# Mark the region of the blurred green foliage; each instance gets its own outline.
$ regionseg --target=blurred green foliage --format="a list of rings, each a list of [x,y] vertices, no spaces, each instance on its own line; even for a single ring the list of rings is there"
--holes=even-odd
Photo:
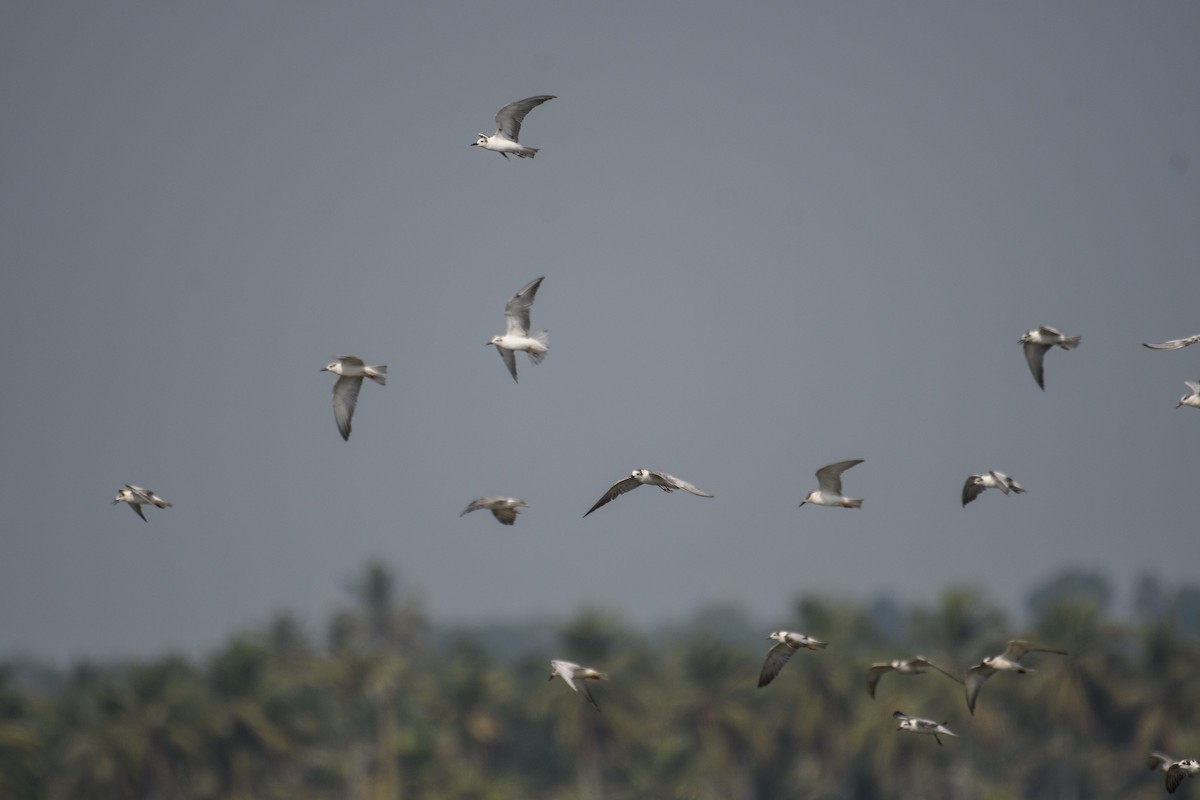
[[[1143,578],[1126,619],[1112,617],[1113,591],[1103,575],[1064,572],[1030,594],[1030,623],[1017,629],[976,590],[949,588],[932,607],[905,608],[886,598],[868,604],[801,594],[784,626],[831,642],[826,651],[799,651],[772,685],[754,688],[772,626],[759,626],[734,606],[714,606],[682,624],[641,632],[599,609],[554,622],[433,629],[418,602],[383,563],[370,563],[348,589],[354,604],[331,615],[321,644],[296,619],[281,615],[260,632],[235,636],[202,664],[176,657],[116,665],[76,664],[66,672],[21,660],[0,665],[0,798],[180,800],[237,799],[572,800],[773,800],[837,798],[1155,798],[1164,795],[1162,773],[1147,771],[1144,756],[1153,748],[1182,757],[1200,756],[1200,591]],[[1070,651],[1069,657],[1030,654],[1031,675],[997,675],[983,688],[975,717],[967,713],[961,687],[933,672],[920,676],[887,675],[872,701],[864,685],[870,663],[921,654],[958,673],[1018,637]],[[557,681],[547,684],[550,657],[572,660],[606,671],[611,679],[594,687],[601,714]],[[959,736],[940,747],[929,737],[897,733],[891,714],[895,710],[946,721]]]

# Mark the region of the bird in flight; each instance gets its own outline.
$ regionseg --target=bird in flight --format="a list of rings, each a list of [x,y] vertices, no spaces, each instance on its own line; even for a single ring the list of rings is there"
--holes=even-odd
[[[878,682],[887,673],[893,671],[903,675],[913,675],[922,674],[926,671],[926,667],[930,667],[961,684],[964,683],[961,679],[920,656],[909,659],[900,659],[873,664],[868,670],[866,679],[868,694],[874,699]]]
[[[561,660],[551,660],[552,670],[549,677],[549,681],[557,676],[562,678],[564,682],[576,692],[583,695],[592,706],[598,711],[600,710],[587,685],[585,680],[606,680],[608,676],[589,667],[582,666],[572,662]],[[577,684],[576,679],[580,679]]]
[[[1067,336],[1061,332],[1048,326],[1041,326],[1024,333],[1020,339],[1028,365],[1039,387],[1045,390],[1044,381],[1043,359],[1046,351],[1056,345],[1065,350],[1071,350],[1078,346],[1081,340],[1081,336]]]
[[[544,277],[539,277],[529,283],[516,293],[505,305],[506,333],[492,338],[485,346],[495,346],[516,383],[517,371],[514,351],[524,350],[533,364],[540,364],[548,351],[548,331],[542,330],[530,335],[530,314],[533,301]]]
[[[496,519],[504,525],[513,525],[518,515],[518,507],[528,507],[526,502],[513,498],[498,497],[484,497],[473,500],[460,514],[460,518],[470,512],[482,509],[490,510]]]
[[[1039,646],[1025,640],[1010,640],[1002,654],[985,657],[981,662],[968,670],[965,685],[966,699],[969,711],[973,715],[977,697],[984,682],[998,671],[1014,672],[1021,674],[1036,671],[1017,662],[1029,652],[1044,652],[1067,656],[1067,652]]]
[[[897,730],[906,730],[914,733],[932,735],[940,746],[943,746],[939,735],[957,736],[947,728],[945,722],[941,723],[928,719],[909,716],[897,710],[892,715],[899,723]]]
[[[761,669],[757,687],[761,688],[772,682],[793,655],[798,649],[821,650],[829,643],[817,640],[804,634],[782,630],[771,633],[767,638],[778,642],[768,652]]]
[[[123,502],[127,503],[143,521],[148,522],[141,508],[143,504],[151,504],[159,508],[167,508],[172,507],[172,503],[164,500],[149,489],[131,484],[127,484],[121,487],[113,501],[113,505]]]
[[[555,96],[544,95],[527,98],[507,104],[498,111],[495,118],[497,129],[491,137],[480,132],[476,141],[472,145],[498,153],[507,159],[510,153],[521,158],[533,158],[539,149],[521,145],[518,141],[521,125],[527,114],[534,108],[549,100],[555,99]]]
[[[808,493],[799,506],[809,503],[822,506],[852,508],[861,508],[862,499],[845,497],[842,494],[842,485],[841,476],[844,471],[858,464],[863,463],[863,459],[853,459],[827,465],[819,469],[815,473],[819,483],[819,488]]]
[[[585,517],[620,496],[642,485],[656,486],[668,493],[676,489],[680,489],[701,497],[714,497],[711,493],[705,492],[694,485],[666,473],[641,469],[634,469],[629,476],[614,483],[604,494],[583,516]]]
[[[339,356],[319,371],[329,371],[340,376],[334,385],[332,399],[336,423],[343,440],[348,441],[351,431],[351,423],[364,377],[368,377],[380,385],[386,385],[387,365],[366,365],[363,360],[354,356]]]
[[[1176,408],[1186,405],[1195,408],[1200,408],[1200,381],[1185,381],[1185,385],[1190,389],[1190,393],[1181,397]]]
[[[971,475],[967,478],[962,490],[962,502],[963,508],[988,488],[998,488],[1007,496],[1010,492],[1019,494],[1026,492],[1016,481],[1003,473],[994,470],[978,475]]]
[[[1172,340],[1160,343],[1143,343],[1144,347],[1156,350],[1165,351],[1176,350],[1184,348],[1200,341],[1200,334],[1196,334],[1185,338]]]

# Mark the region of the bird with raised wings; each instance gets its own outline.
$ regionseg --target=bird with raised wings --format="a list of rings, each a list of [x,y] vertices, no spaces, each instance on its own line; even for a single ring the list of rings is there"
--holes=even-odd
[[[531,335],[529,331],[531,324],[531,307],[544,277],[539,277],[527,284],[510,299],[505,306],[506,333],[492,338],[485,346],[495,346],[516,383],[517,379],[515,352],[524,350],[533,364],[540,364],[548,351],[548,333],[545,329]]]
[[[1010,640],[1002,654],[985,657],[981,662],[968,670],[965,683],[966,700],[970,713],[973,715],[977,697],[984,682],[998,671],[1011,672],[1022,674],[1036,671],[1017,662],[1029,652],[1043,652],[1067,656],[1067,652],[1044,647],[1023,640]]]
[[[171,508],[173,504],[159,497],[150,489],[130,484],[126,484],[121,487],[113,501],[113,506],[123,502],[127,503],[144,522],[149,522],[142,510],[142,505],[149,504],[159,508]]]
[[[589,667],[582,666],[572,662],[561,660],[551,660],[552,670],[549,677],[550,681],[556,676],[562,678],[564,682],[576,692],[583,695],[592,706],[598,711],[600,710],[587,685],[585,680],[607,680],[607,674],[599,672]]]
[[[1058,346],[1065,350],[1071,350],[1078,346],[1081,340],[1081,336],[1068,336],[1057,330],[1048,326],[1040,326],[1023,334],[1019,341],[1022,345],[1027,362],[1035,380],[1041,389],[1045,390],[1043,363],[1045,353],[1054,346]]]
[[[364,376],[381,385],[386,385],[387,365],[368,365],[359,357],[343,355],[338,357],[319,371],[329,371],[340,376],[333,386],[332,401],[338,430],[344,440],[348,441],[351,431],[351,424]]]
[[[761,669],[758,681],[758,687],[762,688],[772,682],[793,655],[798,649],[819,650],[827,647],[827,642],[820,641],[801,633],[780,630],[771,633],[767,638],[777,642],[768,652]]]
[[[862,499],[846,497],[842,495],[842,473],[848,469],[858,464],[863,463],[863,459],[853,459],[827,465],[819,469],[815,473],[819,483],[819,489],[810,491],[799,505],[811,504],[828,507],[861,508],[862,504]]]
[[[490,510],[495,518],[504,525],[513,525],[517,517],[519,507],[529,507],[524,501],[513,498],[493,496],[475,499],[460,513],[460,517],[477,510],[485,509]]]
[[[480,133],[472,146],[477,146],[500,154],[507,159],[509,154],[515,155],[521,158],[533,158],[540,149],[519,144],[518,139],[522,123],[527,114],[534,108],[549,100],[555,99],[555,96],[543,95],[527,98],[507,104],[498,111],[495,117],[497,128],[496,132],[490,136]]]
[[[620,496],[642,485],[656,486],[666,493],[678,489],[683,490],[697,496],[710,498],[715,495],[704,491],[690,483],[663,472],[652,471],[644,469],[634,469],[629,476],[614,483],[601,497],[583,516],[585,517]]]
[[[984,491],[989,488],[995,488],[1007,495],[1011,492],[1018,494],[1026,492],[1015,480],[1005,474],[997,471],[992,470],[982,474],[974,475],[969,475],[964,484],[961,497],[963,507],[974,500]]]
[[[916,675],[926,673],[926,667],[932,668],[962,685],[963,680],[938,666],[921,656],[908,659],[898,659],[887,662],[874,663],[867,671],[866,684],[869,695],[874,699],[878,683],[885,674],[894,671],[902,675]]]

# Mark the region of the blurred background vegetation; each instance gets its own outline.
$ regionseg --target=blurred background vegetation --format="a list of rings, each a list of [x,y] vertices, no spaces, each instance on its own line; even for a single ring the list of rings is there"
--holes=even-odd
[[[1147,751],[1158,748],[1179,758],[1200,756],[1200,587],[1141,580],[1129,609],[1114,610],[1112,586],[1103,575],[1074,571],[1059,574],[1031,593],[1020,627],[973,588],[950,588],[930,607],[905,607],[884,598],[869,603],[800,595],[785,619],[759,623],[730,605],[701,609],[689,621],[642,631],[601,610],[580,610],[571,619],[437,628],[427,618],[418,599],[385,564],[372,562],[350,584],[348,606],[334,612],[319,633],[283,614],[260,630],[234,636],[216,652],[199,660],[175,656],[113,664],[78,663],[63,669],[21,658],[0,663],[0,798],[132,798],[447,799],[494,800],[632,798],[779,800],[791,798],[1151,798],[1165,796],[1162,773],[1146,770]],[[1071,652],[1068,657],[1033,654],[1025,659],[1035,674],[996,676],[983,688],[974,718],[967,713],[961,687],[938,675],[884,677],[873,701],[864,687],[869,664],[919,654],[957,672],[1018,636]],[[754,688],[770,632],[783,626],[831,642],[824,652],[799,651],[771,686]],[[608,672],[611,680],[593,686],[600,714],[559,681],[548,684],[549,658],[565,658]],[[890,714],[896,710],[946,721],[959,736],[939,748],[932,738],[897,732]]]

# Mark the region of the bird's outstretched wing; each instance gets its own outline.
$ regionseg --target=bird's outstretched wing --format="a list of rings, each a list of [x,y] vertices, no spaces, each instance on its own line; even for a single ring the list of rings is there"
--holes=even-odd
[[[973,715],[978,694],[986,680],[995,673],[994,669],[983,664],[979,664],[973,667],[968,671],[964,682],[966,699],[969,711]]]
[[[794,653],[796,648],[781,642],[772,647],[769,651],[763,663],[758,681],[758,687],[761,688],[773,681]]]
[[[530,317],[530,311],[540,284],[544,280],[544,276],[535,279],[518,291],[506,304],[504,313],[507,325],[507,335],[527,336],[531,326]]]
[[[1044,652],[1062,655],[1069,655],[1066,651],[1057,650],[1041,646],[1025,640],[1012,640],[1007,643],[1006,648],[1002,655],[1003,658],[1013,661],[1017,661],[1029,652]]]
[[[501,108],[496,115],[497,132],[514,142],[518,141],[521,125],[525,117],[532,109],[549,100],[553,99],[557,96],[544,95],[531,97],[510,103]]]
[[[663,472],[652,472],[673,488],[680,489],[701,497],[712,497],[715,496],[702,490],[688,482]]]
[[[883,675],[894,669],[890,664],[881,664],[873,664],[868,670],[866,680],[868,693],[873,700],[875,697],[876,689],[879,682]]]
[[[583,516],[585,517],[599,508],[615,499],[621,495],[634,489],[642,484],[637,480],[631,476],[623,479],[613,484],[605,493]]]
[[[964,507],[978,497],[986,489],[978,480],[978,476],[972,475],[967,478],[962,490],[962,505]]]
[[[335,415],[335,419],[339,432],[344,440],[348,441],[351,431],[351,422],[363,380],[361,376],[354,377],[346,376],[340,376],[334,385],[332,402]]]
[[[515,353],[514,351],[497,345],[496,349],[509,371],[515,382],[519,382],[517,376]]]
[[[1180,339],[1171,340],[1160,343],[1143,343],[1144,347],[1156,350],[1161,350],[1165,351],[1181,349],[1200,341],[1200,333],[1192,336]]]
[[[1029,367],[1039,387],[1044,390],[1044,372],[1043,365],[1044,355],[1050,346],[1026,341],[1023,345],[1025,356]]]
[[[818,479],[819,487],[822,492],[830,492],[841,495],[842,491],[841,475],[846,470],[858,464],[863,463],[863,459],[852,459],[827,465],[817,470],[815,474]]]

